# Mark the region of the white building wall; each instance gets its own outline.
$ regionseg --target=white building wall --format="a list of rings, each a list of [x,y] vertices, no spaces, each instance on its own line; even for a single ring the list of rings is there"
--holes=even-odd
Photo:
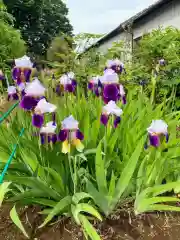
[[[146,16],[134,26],[133,27],[133,34],[134,39],[136,39],[140,37],[144,34],[150,32],[154,29],[156,29],[161,26],[165,28],[165,27],[172,26],[180,29],[180,0],[172,0],[172,2],[156,10],[152,13]],[[118,41],[122,41],[120,40],[126,41],[127,37],[127,33],[123,32],[120,33],[107,41],[106,41],[97,48],[98,51],[102,53],[106,53],[108,49],[112,47],[112,43]]]
[[[110,39],[106,41],[98,47],[98,51],[102,53],[106,53],[108,50],[108,49],[112,47],[113,42],[124,41],[126,40],[126,34],[127,33],[123,32]]]
[[[161,26],[165,28],[165,27],[172,26],[180,29],[180,0],[175,0],[168,4],[167,4],[158,10],[157,10],[143,19],[138,23],[136,25],[133,29],[134,39],[141,37],[143,34],[151,32],[154,29],[156,29]]]

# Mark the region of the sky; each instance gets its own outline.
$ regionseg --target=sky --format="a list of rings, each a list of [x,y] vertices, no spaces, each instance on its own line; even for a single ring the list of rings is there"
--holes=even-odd
[[[134,15],[145,8],[157,1],[158,0],[64,0],[64,1],[69,9],[69,17],[70,21],[73,26],[75,34],[87,32],[86,33],[104,34],[107,33],[117,27],[121,23]]]

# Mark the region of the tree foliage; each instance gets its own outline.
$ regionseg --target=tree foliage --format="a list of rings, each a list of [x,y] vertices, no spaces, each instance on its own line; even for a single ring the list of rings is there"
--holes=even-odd
[[[7,7],[8,12],[14,16],[16,20],[15,27],[21,30],[23,38],[27,43],[30,52],[34,53],[36,55],[41,55],[45,53],[48,46],[53,38],[61,32],[72,35],[72,27],[69,22],[68,17],[67,19],[68,10],[65,4],[60,0],[45,0],[47,1],[41,0],[4,0]]]
[[[5,61],[9,59],[12,59],[17,57],[21,57],[25,52],[25,43],[21,38],[21,36],[20,32],[15,29],[14,28],[12,24],[13,22],[13,17],[9,14],[7,13],[6,8],[3,4],[4,3],[0,2],[0,65],[1,69],[5,64]]]
[[[47,51],[47,60],[51,62],[51,63],[54,62],[57,64],[58,62],[58,67],[60,71],[60,72],[64,72],[68,71],[68,69],[72,68],[73,62],[74,64],[75,54],[73,48],[73,39],[67,35],[61,34],[61,35],[54,38],[51,43],[50,46]]]

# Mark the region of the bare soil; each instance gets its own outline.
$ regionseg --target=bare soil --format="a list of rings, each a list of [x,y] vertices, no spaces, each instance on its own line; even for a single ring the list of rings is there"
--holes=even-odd
[[[123,239],[128,240],[180,240],[180,214],[170,213],[166,213],[146,214],[135,217],[132,212],[125,211],[119,210],[103,222],[94,224],[97,230],[100,235],[102,240],[119,240]],[[39,208],[33,206],[23,209],[19,209],[19,215],[22,222],[25,228],[31,239],[38,240],[84,240],[83,235],[81,229],[74,223],[67,219],[60,218],[53,222],[48,226],[40,230],[38,227],[43,221],[42,217],[37,213],[41,210]],[[24,240],[26,239],[18,229],[11,221],[9,216],[9,212],[12,207],[13,206],[5,205],[0,209],[0,240]]]

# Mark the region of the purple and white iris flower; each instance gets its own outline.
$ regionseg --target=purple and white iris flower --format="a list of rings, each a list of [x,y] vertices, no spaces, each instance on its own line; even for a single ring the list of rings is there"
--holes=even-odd
[[[159,62],[160,67],[161,66],[165,66],[166,63],[164,59],[160,59]]]
[[[76,80],[74,78],[74,73],[72,72],[65,74],[61,76],[60,80],[60,84],[57,86],[56,91],[58,93],[66,92],[73,93],[75,92],[77,84]]]
[[[88,89],[94,93],[95,93],[95,94],[98,98],[102,93],[103,85],[101,81],[101,78],[103,77],[97,76],[96,77],[92,77],[88,83]]]
[[[68,78],[72,79],[71,80],[71,83],[73,87],[76,88],[77,84],[76,80],[75,79],[75,74],[72,72],[68,72],[70,73],[67,73]],[[75,90],[76,89],[74,89],[74,90]]]
[[[100,122],[101,120],[101,123],[105,126],[107,126],[110,116],[114,118],[114,127],[116,128],[120,122],[121,120],[121,116],[123,112],[121,108],[118,107],[114,101],[110,101],[108,104],[103,107]]]
[[[107,69],[104,73],[104,75],[101,80],[101,81],[103,85],[103,99],[106,104],[110,101],[114,101],[115,102],[119,100],[119,79],[117,73],[116,73],[111,69]]]
[[[104,75],[101,79],[101,81],[103,85],[103,94],[102,96],[105,104],[106,104],[110,101],[118,102],[121,98],[122,99],[122,103],[125,104],[126,104],[126,100],[125,93],[123,86],[120,84],[119,83],[119,79],[118,74],[111,69],[106,69],[108,70],[104,71]]]
[[[40,136],[41,144],[51,143],[51,141],[54,145],[57,141],[57,136],[55,132],[57,127],[56,123],[52,121],[53,122],[48,122],[45,126],[41,127],[40,132]]]
[[[44,87],[37,78],[35,80],[30,83],[27,84],[25,90],[25,94],[20,103],[20,107],[23,109],[28,111],[34,109],[39,101],[40,100],[44,97],[46,89]]]
[[[149,136],[149,141],[150,145],[155,147],[159,147],[161,142],[161,138],[165,136],[166,140],[167,143],[169,139],[168,130],[168,125],[162,120],[153,120],[149,128],[147,128],[147,129]]]
[[[82,152],[82,151],[84,148],[84,146],[81,141],[84,139],[84,135],[83,134],[79,129],[78,124],[79,126],[79,122],[74,119],[72,115],[63,120],[62,123],[62,127],[59,133],[58,140],[60,140],[62,143],[62,151],[65,155],[66,154],[69,152],[70,152],[71,146],[75,146],[77,150],[77,151]]]
[[[47,113],[52,113],[53,121],[55,124],[55,112],[57,108],[55,105],[48,102],[47,102],[45,98],[44,98],[40,100],[37,104],[34,110],[34,113],[32,117],[32,125],[38,128],[41,128],[43,126],[44,122],[44,114]]]
[[[19,99],[16,88],[15,86],[9,86],[7,90],[8,94],[8,101],[13,100],[18,100]]]
[[[12,77],[13,79],[17,84],[18,85],[23,82],[30,82],[30,79],[33,67],[33,63],[31,61],[29,57],[25,56],[21,57],[23,58],[15,59],[15,65],[12,72]]]
[[[98,81],[97,77],[93,77],[89,80],[88,84],[88,88],[90,91],[94,91],[95,86],[98,82]]]
[[[116,60],[108,60],[106,64],[105,70],[110,69],[111,69],[115,72],[119,74],[121,74],[123,71],[124,70],[125,72],[124,65],[119,59],[114,59]]]

